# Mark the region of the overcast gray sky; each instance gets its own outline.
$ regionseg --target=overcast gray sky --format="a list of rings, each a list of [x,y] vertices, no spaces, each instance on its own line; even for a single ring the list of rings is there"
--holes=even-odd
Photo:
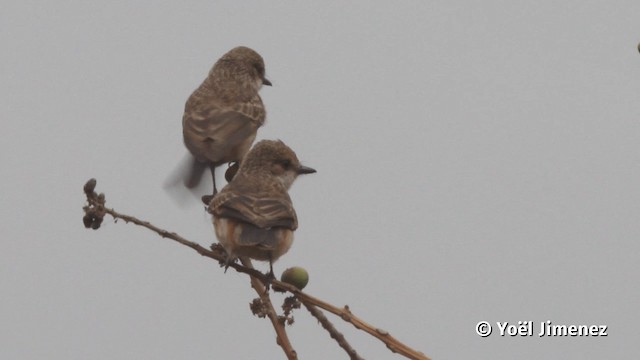
[[[261,91],[269,115],[257,139],[282,139],[319,173],[298,179],[291,192],[300,223],[292,250],[274,265],[277,273],[292,265],[306,266],[311,276],[308,292],[339,306],[348,304],[354,313],[435,359],[542,359],[630,358],[638,354],[640,242],[640,53],[640,1],[341,2],[151,2],[5,1],[0,16],[2,48],[0,89],[3,245],[0,254],[0,359],[140,359],[283,358],[269,322],[252,316],[247,305],[255,296],[247,279],[183,247],[140,228],[107,220],[99,231],[84,230],[82,224],[83,182],[94,176],[109,205],[208,246],[215,239],[209,218],[195,199],[182,208],[161,188],[164,181],[185,153],[181,138],[181,118],[185,99],[199,85],[216,59],[235,45],[247,45],[263,55],[272,86]],[[346,358],[344,353],[305,311],[297,311],[289,335],[301,359]],[[500,337],[495,322],[533,321],[535,331],[547,319],[556,324],[608,325],[608,337]],[[398,359],[379,342],[331,316],[363,358]],[[484,339],[474,329],[479,321],[491,322],[495,333]]]

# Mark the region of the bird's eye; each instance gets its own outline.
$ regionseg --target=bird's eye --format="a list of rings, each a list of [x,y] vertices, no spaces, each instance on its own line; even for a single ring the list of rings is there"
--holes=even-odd
[[[284,168],[289,168],[291,165],[291,161],[289,160],[283,160],[281,163]]]

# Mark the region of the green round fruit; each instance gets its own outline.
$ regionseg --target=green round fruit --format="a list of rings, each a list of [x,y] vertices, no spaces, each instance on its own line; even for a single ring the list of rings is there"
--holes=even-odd
[[[309,275],[305,268],[295,266],[297,267],[292,267],[287,269],[282,273],[281,277],[281,281],[292,285],[301,290],[307,285],[309,280]]]

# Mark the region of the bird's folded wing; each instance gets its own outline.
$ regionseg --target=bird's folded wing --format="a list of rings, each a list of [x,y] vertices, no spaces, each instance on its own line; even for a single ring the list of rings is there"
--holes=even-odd
[[[211,205],[213,215],[216,216],[230,218],[251,224],[263,229],[275,227],[284,227],[293,230],[297,229],[297,217],[290,200],[287,196],[271,196],[267,194],[259,194],[263,196],[257,196],[232,192],[222,192],[215,197]]]
[[[248,149],[256,134],[257,130],[260,126],[260,122],[241,113],[234,111],[227,111],[225,112],[211,112],[209,117],[203,118],[192,118],[186,119],[189,115],[185,113],[185,119],[183,128],[185,145],[201,161],[210,161],[214,163],[219,163],[238,160],[244,155],[236,152],[243,148]]]
[[[239,112],[234,110],[225,110],[215,109],[204,113],[196,112],[184,113],[183,128],[186,133],[192,136],[199,141],[204,141],[207,139],[215,141],[229,141],[234,142],[234,139],[243,139],[250,134],[253,133],[261,126],[262,122],[258,119],[254,118],[243,112]]]

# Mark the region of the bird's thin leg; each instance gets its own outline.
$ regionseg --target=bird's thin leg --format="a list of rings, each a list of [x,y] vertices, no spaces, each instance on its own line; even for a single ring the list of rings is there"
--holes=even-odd
[[[270,277],[268,278],[275,279],[274,273],[273,270],[273,264],[271,258],[269,259],[270,271],[268,275]]]
[[[225,269],[224,272],[225,273],[227,272],[228,268],[229,267],[231,263],[235,262],[236,259],[231,257],[228,253],[226,259],[226,260],[224,264]]]
[[[205,195],[201,197],[202,202],[204,203],[207,208],[209,204],[213,198],[217,193],[217,190],[215,178],[215,165],[211,164],[209,166],[212,177],[213,187],[213,194],[211,195]]]
[[[271,283],[275,278],[273,270],[273,262],[270,254],[269,259],[270,270],[269,273],[267,275],[267,280],[265,284],[265,292],[268,292],[270,288]]]
[[[217,193],[216,181],[215,174],[215,167],[214,165],[210,165],[210,169],[212,177],[213,185],[213,195],[214,197]]]

